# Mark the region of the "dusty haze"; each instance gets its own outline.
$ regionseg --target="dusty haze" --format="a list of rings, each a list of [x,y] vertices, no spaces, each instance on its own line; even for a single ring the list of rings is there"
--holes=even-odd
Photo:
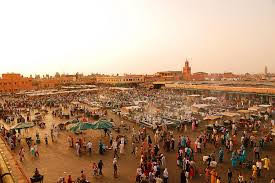
[[[275,0],[269,0],[134,0],[122,0],[56,1],[58,0],[40,1],[0,1],[0,73],[9,72],[18,72],[25,74],[65,72],[69,73],[78,72],[88,73],[92,72],[107,73],[152,73],[167,70],[180,70],[186,58],[190,58],[193,71],[217,72],[232,71],[238,73],[250,72],[254,73],[263,72],[266,64],[270,72],[275,72]]]

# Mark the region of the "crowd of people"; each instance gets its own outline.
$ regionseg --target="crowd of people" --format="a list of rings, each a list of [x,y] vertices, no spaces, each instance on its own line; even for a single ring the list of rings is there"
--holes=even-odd
[[[114,153],[111,160],[113,167],[113,178],[119,178],[119,167],[120,158],[127,153],[126,146],[130,146],[132,156],[139,160],[135,178],[135,182],[164,183],[170,182],[172,169],[168,169],[167,162],[167,155],[174,154],[176,158],[175,165],[179,171],[178,177],[181,183],[191,182],[198,177],[204,177],[203,182],[218,183],[225,182],[254,183],[270,171],[271,167],[271,157],[263,153],[273,145],[273,140],[269,128],[274,128],[274,120],[272,116],[272,110],[266,111],[263,115],[259,112],[256,117],[251,116],[244,119],[248,125],[242,129],[234,119],[229,126],[219,126],[221,121],[214,121],[211,131],[201,125],[202,116],[211,114],[225,103],[224,97],[218,105],[203,114],[184,113],[185,108],[173,111],[180,105],[187,105],[187,101],[182,95],[182,91],[165,90],[161,91],[137,89],[117,92],[105,90],[101,93],[77,94],[69,94],[57,96],[40,96],[31,100],[27,96],[3,100],[0,107],[2,111],[1,117],[5,122],[14,123],[15,119],[27,117],[25,121],[31,121],[35,112],[43,110],[52,111],[44,115],[51,115],[55,118],[62,118],[66,110],[71,118],[85,117],[89,109],[84,107],[84,112],[79,112],[73,104],[73,101],[85,102],[86,106],[92,99],[105,109],[100,111],[100,116],[107,115],[106,106],[118,109],[124,106],[130,106],[137,101],[146,101],[147,105],[143,103],[141,111],[130,112],[128,120],[136,122],[128,125],[133,126],[132,130],[124,132],[106,129],[104,138],[108,138],[108,142],[101,140],[95,143],[83,137],[72,135],[67,136],[68,147],[74,149],[75,155],[80,157],[84,154],[91,156],[95,153],[103,155],[108,151]],[[2,124],[1,133],[11,150],[18,149],[19,160],[23,162],[28,151],[33,159],[40,158],[39,147],[41,136],[38,129],[33,137],[23,137],[21,130],[7,129],[6,125]],[[164,116],[172,117],[179,116],[176,120],[185,121],[188,117],[188,123],[181,123],[176,129],[164,123],[155,123],[150,130],[139,121],[155,121]],[[44,136],[44,143],[48,144],[50,138],[52,142],[57,141],[60,131],[56,124],[48,125],[49,133]],[[100,160],[92,162],[90,175],[97,176],[103,176],[104,162]],[[225,156],[230,157],[231,165],[226,176],[220,173],[219,167],[225,165]],[[59,179],[57,183],[69,183],[73,182],[72,174]],[[83,169],[76,181],[81,182],[89,182]],[[250,174],[243,175],[239,168],[251,170]],[[27,148],[23,146],[22,139],[26,140]],[[233,100],[226,105],[237,105]],[[157,110],[148,112],[148,106]],[[246,101],[243,106],[251,104],[251,102]],[[126,126],[119,121],[121,127]],[[165,106],[170,106],[168,111]],[[9,117],[14,116],[14,121]],[[122,117],[119,112],[118,117]],[[134,115],[139,117],[130,117]]]

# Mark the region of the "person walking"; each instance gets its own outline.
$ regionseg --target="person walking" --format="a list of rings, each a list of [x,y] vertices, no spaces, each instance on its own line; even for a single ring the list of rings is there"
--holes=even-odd
[[[257,169],[256,165],[253,165],[252,168],[252,175],[253,179],[256,179],[257,173]]]
[[[244,183],[244,177],[240,172],[238,178],[238,183]]]
[[[52,128],[51,130],[51,134],[50,132],[51,136],[52,142],[54,142],[54,132]]]
[[[80,156],[80,144],[78,142],[75,144],[76,152],[77,156]]]
[[[211,183],[216,183],[217,175],[217,173],[214,168],[210,173],[211,175]]]
[[[117,160],[115,157],[113,161],[114,174],[114,178],[117,178],[118,176],[117,172],[118,170],[117,164]]]
[[[269,170],[271,162],[268,156],[265,157],[267,158],[263,158],[262,161],[264,161],[264,165],[263,168],[267,170]]]
[[[163,173],[163,181],[164,183],[168,183],[168,171],[166,167]]]
[[[232,183],[232,178],[233,174],[230,168],[229,167],[227,174],[228,179],[228,183]]]
[[[74,181],[72,179],[71,175],[69,175],[67,181],[67,183],[73,183]]]
[[[210,177],[209,179],[210,175],[210,170],[209,165],[207,168],[206,166],[205,173],[205,182],[208,183],[209,183]],[[231,183],[231,182],[230,181],[230,183]]]
[[[160,177],[159,174],[155,179],[155,183],[163,183],[163,181]]]
[[[48,135],[46,133],[44,140],[45,138],[45,144],[48,145]]]
[[[186,174],[185,176],[185,172],[186,171],[182,170],[180,176],[180,183],[187,183]]]
[[[36,143],[34,146],[34,148],[35,156],[38,157],[39,157],[38,147]]]
[[[219,155],[219,163],[222,163],[224,158],[224,152],[222,148],[220,148]]]
[[[120,151],[120,154],[124,154],[124,143],[120,143],[119,147]]]
[[[35,150],[33,146],[31,146],[30,150],[32,157],[35,157]]]
[[[118,148],[116,147],[114,147],[114,158],[118,158],[119,160],[118,152]]]
[[[93,176],[97,176],[98,174],[98,165],[94,162],[92,166],[93,172]]]
[[[135,156],[135,151],[136,145],[133,141],[132,143],[132,150],[131,154],[134,154]]]
[[[22,146],[19,152],[20,161],[22,162],[24,159],[24,152],[25,152],[23,147]]]
[[[92,142],[89,141],[87,144],[87,148],[90,156],[92,153]]]
[[[261,176],[262,164],[262,163],[259,159],[256,163],[257,171],[257,176],[260,177]]]
[[[83,170],[81,172],[81,182],[86,182],[87,181],[86,176]]]
[[[103,175],[102,170],[104,165],[101,159],[98,164],[99,174],[99,175]]]
[[[254,147],[255,160],[259,160],[260,158],[260,147],[258,145]]]

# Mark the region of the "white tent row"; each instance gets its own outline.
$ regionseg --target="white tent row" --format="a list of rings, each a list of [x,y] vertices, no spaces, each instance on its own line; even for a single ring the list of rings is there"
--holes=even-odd
[[[259,107],[267,108],[272,107],[272,105],[259,105]]]
[[[84,89],[80,90],[66,91],[56,91],[58,92],[49,91],[45,92],[44,90],[44,92],[40,92],[40,91],[27,94],[27,96],[37,96],[50,95],[54,95],[68,93],[72,93],[83,92],[94,91],[99,90],[95,88],[93,89]]]
[[[201,100],[205,101],[209,100],[207,101],[213,101],[217,100],[217,97],[208,97],[204,98]]]
[[[119,90],[123,91],[132,90],[134,88],[129,88],[115,87],[111,87],[108,89],[113,90]]]

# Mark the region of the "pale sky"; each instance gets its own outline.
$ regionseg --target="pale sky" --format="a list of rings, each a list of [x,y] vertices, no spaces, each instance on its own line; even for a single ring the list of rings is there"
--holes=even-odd
[[[203,72],[220,72],[231,71],[237,73],[243,73],[247,72],[256,73],[263,72],[266,64],[270,72],[275,72],[275,0],[91,0],[83,1],[59,0],[33,1],[25,0],[11,1],[0,1],[0,73],[17,72],[27,75],[31,74],[73,73],[78,72],[87,74],[92,73],[153,73],[168,70],[181,70],[186,57],[191,59],[192,72],[205,71]]]

